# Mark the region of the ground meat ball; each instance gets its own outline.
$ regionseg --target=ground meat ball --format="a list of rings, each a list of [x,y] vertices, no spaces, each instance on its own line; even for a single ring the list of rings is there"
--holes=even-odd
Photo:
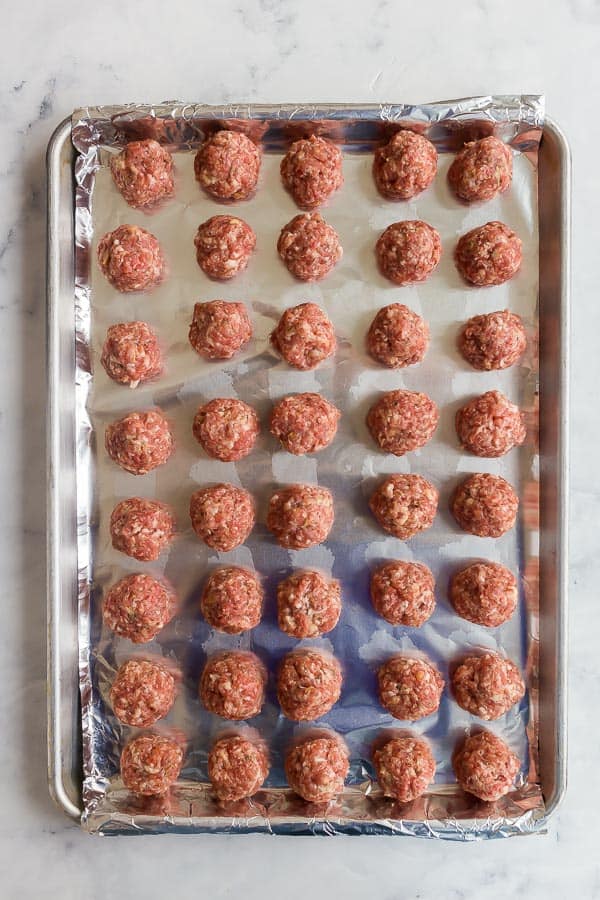
[[[336,340],[333,325],[323,310],[315,304],[309,302],[287,309],[283,314],[277,326],[271,335],[271,343],[289,365],[300,370],[312,369],[325,359],[334,354],[336,349]]]
[[[285,761],[285,771],[288,782],[292,790],[308,802],[325,802],[333,799],[342,792],[349,769],[348,753],[342,741],[336,736],[335,738],[327,737],[320,737],[304,740],[288,751]]]
[[[244,304],[219,300],[195,304],[192,320],[189,331],[189,341],[196,352],[207,359],[213,360],[230,359],[249,341],[252,335],[252,327]]]
[[[114,183],[126,202],[132,207],[142,209],[150,209],[174,194],[173,160],[170,153],[155,140],[147,139],[128,143],[121,153],[111,158],[110,167]]]
[[[431,438],[438,424],[439,414],[436,404],[424,393],[402,390],[395,390],[383,394],[369,410],[366,421],[369,430],[373,439],[383,451],[400,456],[424,446]]]
[[[524,353],[527,341],[524,327],[519,316],[506,309],[473,317],[466,322],[459,335],[458,346],[461,353],[467,362],[476,369],[485,371],[505,369],[515,364]]]
[[[377,674],[379,698],[382,705],[393,717],[402,720],[414,721],[428,716],[437,711],[444,686],[444,682],[438,671],[429,663],[423,660],[400,656],[396,656],[387,660],[378,670]]]
[[[459,410],[456,415],[456,430],[461,445],[470,452],[480,457],[498,457],[504,455],[514,447],[522,444],[526,435],[524,418],[518,407],[510,402],[501,392],[493,390],[475,398]]]
[[[285,450],[296,455],[300,455],[316,452],[328,446],[335,437],[341,412],[332,404],[317,394],[311,392],[287,396],[277,403],[273,410],[270,425],[270,431],[281,443]]]
[[[183,749],[175,740],[155,734],[150,733],[140,735],[129,742],[122,751],[120,763],[121,776],[125,787],[136,794],[151,796],[165,794],[179,776],[183,761]]]
[[[267,518],[267,526],[274,535],[280,546],[289,549],[300,549],[310,547],[323,542],[328,536],[334,521],[333,498],[330,491],[325,488],[309,485],[296,484],[280,490],[273,494],[270,500]]]
[[[159,581],[147,575],[141,574],[133,574],[125,577],[111,587],[105,597],[103,607],[103,617],[105,625],[119,636],[126,638],[135,643],[145,643],[151,641],[172,618],[177,608],[177,600],[174,590],[168,583]]]
[[[372,575],[370,585],[371,599],[376,612],[393,626],[420,627],[430,618],[435,606],[434,579],[430,570],[424,564],[399,561],[390,561],[378,567]]]
[[[484,801],[495,801],[513,789],[515,778],[520,768],[520,763],[517,757],[503,741],[489,731],[482,731],[468,737],[453,759],[453,766],[456,777],[462,789]]]
[[[263,664],[255,654],[247,651],[223,651],[209,658],[202,673],[199,688],[200,699],[207,710],[223,718],[235,720],[249,719],[259,714],[264,703],[267,672]]]
[[[101,362],[108,376],[116,382],[135,388],[138,384],[152,379],[160,375],[163,369],[161,352],[156,334],[146,323],[137,321],[112,325],[108,329],[101,356]]]
[[[465,658],[452,675],[452,688],[457,704],[468,712],[485,720],[493,720],[499,718],[524,697],[525,686],[519,669],[513,662],[495,653],[486,653],[482,655]]]
[[[396,133],[386,145],[377,149],[374,154],[373,175],[379,193],[388,200],[407,200],[419,194],[429,186],[435,177],[437,166],[437,152],[433,144],[423,136],[407,130],[403,130]]]
[[[402,286],[424,281],[437,266],[441,257],[441,241],[438,232],[426,222],[417,220],[396,222],[386,228],[376,243],[375,251],[377,260],[381,273],[393,283]]]
[[[342,164],[342,153],[336,145],[326,139],[312,135],[311,138],[298,140],[292,144],[281,162],[280,171],[284,185],[291,194],[295,202],[301,209],[312,210],[324,203],[343,183]]]
[[[134,412],[108,426],[105,432],[105,444],[106,450],[111,459],[126,471],[136,475],[143,475],[166,463],[174,450],[174,439],[167,420],[159,411],[152,410],[140,413]]]
[[[281,630],[290,636],[300,639],[319,636],[330,631],[337,625],[341,612],[341,588],[338,580],[328,580],[316,571],[298,571],[279,583],[277,589],[278,623]]]
[[[518,586],[514,575],[502,565],[491,562],[475,563],[456,573],[451,580],[450,591],[450,599],[455,610],[463,619],[488,627],[497,627],[510,619],[518,603]]]
[[[435,487],[420,475],[390,475],[373,493],[369,502],[370,509],[382,528],[387,532],[403,540],[407,540],[419,532],[428,528],[432,525],[437,509],[438,493]]]
[[[129,556],[141,561],[156,560],[164,549],[168,546],[175,532],[175,520],[167,504],[147,499],[131,498],[122,501],[114,507],[110,520],[110,531],[113,547]]]
[[[480,140],[468,143],[464,147],[457,155],[448,171],[448,180],[451,188],[458,198],[466,202],[488,201],[507,190],[512,181],[512,154],[510,148],[493,135]]]
[[[156,237],[141,227],[132,225],[122,225],[113,231],[106,234],[99,242],[97,252],[100,268],[113,287],[124,293],[144,291],[148,290],[161,282],[165,273],[165,262],[160,245]]]
[[[216,569],[207,580],[201,598],[201,610],[208,624],[220,631],[230,634],[238,634],[251,629],[258,625],[261,619],[263,600],[263,589],[256,574],[242,567],[232,566]]]
[[[368,352],[377,361],[390,368],[402,368],[419,362],[423,359],[429,343],[429,327],[422,317],[412,311],[403,304],[394,303],[380,309],[371,323],[366,340]]]
[[[223,552],[232,550],[247,539],[255,524],[255,508],[253,498],[246,490],[226,483],[200,489],[193,494],[190,500],[190,516],[193,528],[198,537],[210,547]]]
[[[519,237],[507,226],[501,222],[493,221],[470,231],[460,238],[455,249],[455,261],[458,270],[465,280],[472,284],[479,286],[499,285],[512,278],[520,268],[522,257],[522,243]]]
[[[512,486],[502,477],[489,474],[477,473],[464,480],[455,491],[451,505],[451,510],[460,527],[472,534],[483,537],[499,537],[515,525],[518,506],[518,498]]]
[[[261,150],[244,133],[222,130],[209,136],[198,150],[194,162],[195,177],[203,189],[214,199],[220,201],[229,201],[246,200],[254,193],[258,180],[261,161]]]
[[[218,215],[207,220],[199,226],[194,241],[198,265],[209,278],[220,280],[229,280],[245,269],[256,244],[256,236],[251,227],[241,219],[230,215]]]
[[[193,422],[193,434],[208,455],[222,461],[237,461],[248,455],[252,450],[260,430],[260,424],[256,413],[253,408],[240,400],[228,398],[219,398],[211,401],[198,409]]]
[[[287,654],[283,659],[278,672],[277,685],[277,697],[283,713],[288,718],[294,721],[311,721],[322,717],[332,708],[339,698],[342,684],[342,672],[338,661],[331,655],[312,650],[298,650]]]
[[[278,253],[290,273],[299,280],[306,282],[316,281],[325,277],[342,257],[343,251],[336,231],[317,213],[306,213],[294,217],[281,231],[277,245]]]
[[[163,664],[141,659],[131,659],[120,666],[112,685],[110,693],[110,700],[115,716],[124,724],[136,727],[150,726],[168,714],[175,700],[176,692],[176,681],[174,676]]]
[[[423,795],[429,785],[434,779],[436,767],[433,755],[426,741],[411,735],[392,738],[373,752],[373,761],[378,782],[385,796],[391,797],[399,803],[411,802]]]
[[[239,735],[234,735],[221,738],[215,742],[208,756],[208,776],[214,792],[221,803],[229,803],[253,796],[262,786],[268,775],[269,769],[268,755],[264,746],[259,742],[245,738]]]

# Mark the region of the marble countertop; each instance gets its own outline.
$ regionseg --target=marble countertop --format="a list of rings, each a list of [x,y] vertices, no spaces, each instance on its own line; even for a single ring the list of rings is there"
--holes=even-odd
[[[91,5],[31,0],[26,5],[13,4],[3,19],[0,102],[4,127],[0,153],[0,356],[4,361],[0,383],[1,495],[4,511],[0,521],[4,627],[0,660],[0,793],[3,810],[0,826],[0,870],[4,896],[12,898],[201,897],[310,897],[444,898],[527,898],[600,897],[599,820],[600,773],[592,758],[600,742],[600,722],[589,710],[597,700],[600,675],[595,628],[591,627],[600,567],[595,524],[600,516],[600,488],[592,448],[600,443],[600,417],[593,413],[600,379],[597,228],[599,120],[589,118],[592,98],[600,97],[600,4],[595,0],[520,0],[411,3],[406,0],[381,0],[352,6],[340,0],[206,0],[202,3],[110,0]],[[424,101],[479,93],[545,92],[548,112],[561,124],[571,143],[575,165],[572,406],[570,748],[568,793],[546,836],[465,845],[410,839],[356,838],[181,837],[102,839],[85,835],[53,806],[46,788],[45,708],[44,339],[45,146],[55,125],[77,105],[179,97],[217,103],[234,100]]]

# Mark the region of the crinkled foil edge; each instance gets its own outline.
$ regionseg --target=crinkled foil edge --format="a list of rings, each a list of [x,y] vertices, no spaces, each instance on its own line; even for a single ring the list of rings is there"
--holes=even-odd
[[[383,132],[387,125],[410,124],[438,137],[438,146],[454,149],[453,136],[462,135],[469,124],[489,123],[503,139],[528,156],[535,166],[544,123],[544,98],[535,94],[465,98],[422,105],[283,104],[274,106],[241,103],[218,106],[179,102],[83,107],[72,113],[72,140],[77,153],[75,168],[76,192],[75,225],[76,246],[75,309],[77,376],[76,384],[78,461],[79,474],[77,495],[79,582],[78,610],[79,658],[84,771],[84,829],[96,834],[175,833],[268,833],[298,835],[373,834],[401,835],[469,841],[544,832],[545,814],[538,784],[528,784],[497,804],[478,803],[476,817],[461,812],[461,804],[473,810],[472,799],[455,798],[456,816],[439,817],[439,804],[449,807],[448,794],[455,787],[442,787],[403,810],[382,797],[370,779],[346,789],[340,801],[316,810],[305,803],[298,813],[298,798],[285,789],[263,790],[235,815],[224,815],[210,798],[210,786],[181,780],[159,804],[142,801],[135,816],[123,810],[130,798],[119,780],[90,776],[92,730],[97,724],[97,712],[93,707],[89,655],[90,582],[93,564],[94,529],[90,519],[91,480],[93,476],[92,428],[86,408],[91,381],[89,341],[90,307],[89,255],[93,233],[91,207],[95,174],[102,161],[103,147],[117,147],[136,137],[154,136],[178,149],[193,149],[202,139],[209,120],[216,128],[233,119],[251,123],[278,122],[287,129],[307,121],[327,134],[344,135],[351,145],[361,150],[360,121],[380,121]],[[537,620],[539,612],[535,578],[531,578],[527,601],[532,630],[527,671],[529,684],[538,660]],[[531,773],[537,774],[537,693],[534,679],[531,701],[533,713],[529,728]],[[198,815],[196,807],[212,808],[213,815]],[[537,558],[527,559],[528,571],[534,574]],[[368,814],[363,810],[368,796]]]

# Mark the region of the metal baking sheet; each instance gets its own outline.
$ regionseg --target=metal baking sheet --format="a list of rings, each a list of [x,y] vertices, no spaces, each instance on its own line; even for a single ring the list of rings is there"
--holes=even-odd
[[[184,434],[197,402],[241,389],[240,395],[264,412],[272,399],[291,389],[319,389],[337,401],[337,392],[349,392],[358,413],[348,418],[349,431],[322,466],[319,458],[318,480],[331,486],[338,499],[349,479],[353,488],[365,492],[376,473],[390,470],[422,471],[442,487],[441,513],[436,524],[419,542],[404,545],[400,553],[397,541],[382,540],[360,508],[337,509],[341,530],[334,530],[330,544],[315,556],[297,555],[299,565],[319,563],[321,569],[332,566],[345,588],[345,618],[332,636],[328,636],[346,669],[346,689],[350,698],[329,716],[330,724],[345,732],[353,757],[350,785],[339,807],[330,810],[323,821],[303,819],[287,800],[277,754],[294,729],[269,706],[262,724],[276,746],[275,763],[267,788],[244,818],[219,817],[205,786],[206,747],[215,723],[206,714],[203,721],[192,685],[205,650],[220,645],[199,620],[193,604],[209,557],[192,535],[185,535],[169,557],[167,572],[187,601],[177,626],[159,639],[163,653],[186,659],[191,676],[187,700],[178,707],[178,724],[183,724],[191,738],[190,764],[176,790],[166,819],[163,811],[134,806],[113,776],[120,734],[105,724],[95,730],[94,716],[102,716],[102,697],[114,666],[130,650],[100,631],[99,599],[102,586],[130,567],[108,545],[105,518],[118,498],[137,494],[171,499],[175,489],[181,498],[178,519],[185,523],[185,504],[196,482],[237,477],[237,472],[224,476],[220,465],[200,459],[189,442],[179,455],[179,466],[170,472],[171,482],[115,474],[99,454],[89,453],[89,470],[79,480],[79,588],[84,601],[80,621],[84,660],[91,660],[91,692],[84,693],[87,827],[105,832],[143,828],[144,830],[229,830],[235,828],[301,831],[389,831],[460,836],[520,833],[540,828],[549,807],[556,801],[562,779],[559,772],[549,793],[543,789],[545,703],[541,703],[539,763],[534,725],[537,722],[536,524],[521,517],[518,544],[512,535],[499,542],[490,557],[514,565],[518,562],[528,590],[523,592],[523,615],[511,627],[502,629],[501,648],[525,668],[529,666],[530,697],[500,730],[524,760],[522,779],[531,782],[495,808],[490,821],[489,809],[483,822],[481,810],[470,808],[452,783],[448,765],[451,746],[469,718],[446,698],[437,725],[424,721],[425,735],[432,737],[438,758],[437,784],[409,818],[400,820],[371,786],[367,747],[376,729],[391,723],[373,702],[368,670],[384,654],[416,645],[444,667],[451,652],[475,645],[496,646],[495,639],[457,624],[443,598],[448,572],[453,561],[484,553],[471,547],[471,541],[453,531],[443,507],[457,471],[496,470],[520,485],[522,495],[536,470],[532,446],[504,461],[506,469],[489,466],[489,460],[472,463],[452,448],[452,401],[476,391],[457,373],[449,335],[458,322],[477,312],[509,305],[524,315],[532,337],[537,317],[537,211],[540,210],[540,262],[544,255],[545,149],[552,135],[561,153],[554,164],[569,165],[558,131],[547,127],[541,149],[539,204],[531,192],[536,190],[528,153],[535,149],[534,102],[515,128],[514,107],[504,120],[496,114],[503,104],[490,100],[436,107],[428,116],[429,133],[443,151],[464,141],[464,129],[481,129],[495,120],[495,127],[522,152],[515,157],[515,192],[524,203],[504,208],[486,204],[485,220],[499,217],[515,225],[522,237],[530,236],[524,271],[502,298],[497,295],[474,308],[476,296],[452,280],[453,270],[448,252],[437,277],[418,289],[390,289],[368,268],[364,246],[394,217],[423,217],[437,226],[450,245],[455,234],[474,226],[470,212],[445,202],[443,172],[450,159],[442,154],[434,196],[419,198],[399,213],[378,199],[370,182],[368,152],[393,120],[418,116],[404,107],[218,110],[195,107],[90,111],[77,117],[75,140],[103,147],[93,164],[77,172],[80,185],[94,184],[92,240],[124,220],[146,225],[163,241],[177,274],[150,301],[140,297],[129,307],[127,317],[117,313],[119,301],[92,275],[91,294],[86,290],[93,265],[78,269],[79,390],[86,393],[86,408],[96,429],[123,411],[157,402],[175,419],[177,434]],[[231,117],[251,116],[251,126],[261,128],[268,153],[264,163],[263,188],[241,213],[256,230],[264,249],[255,266],[225,291],[229,299],[259,298],[250,303],[259,322],[257,341],[236,369],[209,383],[202,366],[184,342],[194,300],[203,288],[190,250],[194,227],[214,212],[216,206],[198,194],[191,176],[191,152],[203,130]],[[304,120],[342,142],[346,150],[344,194],[361,196],[366,224],[361,232],[340,196],[334,200],[324,215],[339,229],[351,269],[340,269],[320,286],[291,285],[286,272],[270,256],[280,226],[297,212],[277,184],[278,151],[302,129]],[[404,386],[428,390],[444,409],[445,419],[432,446],[412,456],[418,459],[394,462],[371,452],[358,426],[364,406],[375,391],[398,385],[398,373],[383,373],[370,366],[361,350],[365,328],[374,310],[400,295],[431,323],[433,340],[424,366],[402,374]],[[108,176],[103,164],[108,151],[122,135],[115,128],[115,116],[128,137],[153,133],[172,144],[181,181],[178,185],[179,206],[169,205],[186,237],[169,244],[173,236],[168,210],[151,218],[130,210],[102,181]],[[100,334],[112,321],[142,317],[168,333],[169,359],[175,358],[166,378],[136,397],[100,378],[89,393],[86,302],[92,297],[91,361],[98,352]],[[364,603],[369,560],[395,555],[429,562],[438,580],[438,608],[433,621],[417,634],[381,626]],[[275,358],[264,352],[264,340],[282,308],[306,298],[321,302],[332,316],[342,347],[335,366],[304,375],[306,386],[288,382]],[[276,481],[317,480],[315,461],[295,460],[290,470],[284,454],[275,454],[271,468],[271,449],[265,444],[262,465],[238,474],[255,493],[258,487],[263,500]],[[274,579],[289,570],[290,558],[284,551],[274,551],[264,531],[257,531],[248,545],[257,569]],[[498,386],[533,412],[536,386],[535,357],[529,357],[515,384],[507,378]],[[268,620],[252,636],[253,644],[268,657],[272,669],[276,660],[294,642],[283,640]],[[64,263],[56,270],[50,229],[50,313],[57,303],[56,273],[64,274]],[[50,725],[58,731],[57,713],[71,717],[62,704],[55,702]],[[349,562],[361,558],[360,579],[355,585]],[[554,317],[564,312],[566,292],[555,299]],[[542,529],[541,579],[550,572],[543,566],[546,532]],[[94,534],[94,573],[91,570],[88,537]],[[247,549],[238,551],[233,561],[252,562]],[[560,467],[551,478],[554,491],[565,474]],[[56,618],[56,590],[51,592],[51,624]],[[526,726],[529,724],[533,754],[527,752]],[[542,414],[542,474],[545,462],[543,440],[546,433]],[[50,214],[53,215],[52,188],[58,186],[55,175],[51,180]],[[87,581],[93,581],[89,617]],[[57,148],[50,149],[50,163],[56,165]],[[544,633],[545,610],[540,610],[540,631]],[[54,780],[63,796],[68,791],[58,778]],[[561,701],[554,691],[552,709],[557,710]],[[540,673],[547,658],[542,642]],[[93,486],[102,485],[102,504]],[[62,134],[61,155],[69,151]],[[531,132],[522,126],[531,114]],[[557,446],[550,458],[561,461]],[[89,635],[94,653],[87,657]],[[65,213],[62,200],[53,209]],[[540,285],[540,320],[544,310]],[[345,471],[344,484],[334,474]],[[545,479],[541,479],[543,514]],[[565,178],[558,178],[558,186],[564,191]],[[432,371],[421,373],[428,360]],[[561,648],[562,634],[557,635],[557,650]],[[555,347],[564,358],[565,345]],[[554,247],[557,223],[567,219],[554,220]]]

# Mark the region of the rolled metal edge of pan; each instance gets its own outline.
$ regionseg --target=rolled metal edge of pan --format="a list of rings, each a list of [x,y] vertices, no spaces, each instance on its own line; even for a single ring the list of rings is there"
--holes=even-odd
[[[546,118],[540,153],[540,166],[543,178],[544,158],[544,136],[551,145],[555,158],[555,181],[560,191],[553,225],[558,233],[556,246],[559,250],[557,280],[555,284],[558,324],[555,334],[558,356],[551,360],[556,392],[555,460],[556,464],[556,496],[552,498],[554,509],[549,512],[555,517],[554,570],[551,575],[554,598],[551,626],[552,648],[541,636],[540,699],[542,703],[548,661],[553,701],[552,742],[542,739],[543,723],[540,711],[540,772],[546,807],[543,825],[556,812],[565,795],[567,787],[568,595],[569,439],[570,300],[571,280],[571,153],[566,137],[557,123],[552,118]],[[548,779],[545,775],[551,769],[552,785],[548,795],[545,789]],[[544,326],[545,317],[540,309],[540,329]],[[545,763],[544,756],[552,750],[552,759]],[[540,266],[540,290],[541,294],[543,272]],[[540,372],[540,383],[542,391],[544,382]],[[543,557],[541,552],[540,563],[543,568]],[[541,537],[545,534],[542,526]]]
[[[66,142],[70,144],[71,122],[70,117],[60,123],[52,135],[48,145],[46,158],[47,174],[47,300],[46,318],[47,389],[47,437],[48,459],[47,484],[47,723],[48,779],[50,794],[59,807],[69,816],[77,819],[81,816],[80,795],[74,797],[74,785],[69,789],[66,783],[65,760],[72,752],[72,740],[70,749],[64,745],[63,739],[67,728],[77,727],[77,723],[65,723],[63,705],[63,673],[61,665],[61,648],[64,637],[64,622],[61,613],[61,546],[59,476],[61,460],[59,409],[59,393],[56,389],[60,363],[60,348],[59,303],[60,283],[59,220],[62,184],[61,177],[61,163]],[[77,648],[77,625],[74,621],[72,640]],[[76,670],[73,675],[75,697],[78,695]]]

